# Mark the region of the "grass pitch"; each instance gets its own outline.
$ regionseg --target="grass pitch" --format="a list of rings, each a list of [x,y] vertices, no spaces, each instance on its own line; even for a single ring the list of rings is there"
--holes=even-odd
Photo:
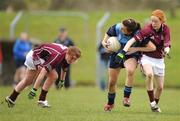
[[[88,32],[86,33],[84,31],[84,26],[82,18],[75,17],[71,17],[65,16],[67,17],[55,16],[34,16],[30,15],[26,10],[18,23],[15,29],[15,36],[18,37],[21,31],[28,31],[31,38],[39,39],[45,42],[53,42],[57,36],[59,28],[63,26],[67,28],[70,36],[74,41],[76,45],[81,48],[82,52],[82,57],[76,65],[72,65],[72,79],[78,83],[89,84],[95,84],[96,70],[95,72],[96,66],[96,55],[97,51],[96,42],[96,27],[97,23],[104,14],[104,11],[85,12],[88,16]],[[171,59],[166,59],[165,61],[166,63],[165,86],[174,87],[180,87],[179,80],[177,77],[179,77],[180,59],[180,53],[179,48],[180,42],[179,40],[180,36],[179,31],[180,33],[180,21],[179,23],[180,17],[180,9],[177,9],[177,18],[171,18],[167,10],[166,12],[167,16],[167,23],[170,28],[171,32],[171,42],[172,46],[170,51]],[[108,28],[116,23],[121,21],[126,18],[133,18],[139,22],[143,25],[145,19],[149,18],[151,11],[143,10],[145,11],[111,11],[110,18],[106,21],[105,25],[102,29],[102,37]],[[0,19],[2,24],[0,26],[0,38],[9,38],[9,26],[11,22],[17,13],[8,14],[0,10]],[[138,68],[135,79],[136,77],[135,85],[143,85],[144,79],[142,79]],[[125,76],[124,71],[122,71],[121,80],[125,80]],[[87,37],[85,40],[83,35],[87,33]],[[120,81],[120,85],[124,85],[124,81]],[[58,14],[58,11],[54,12]]]
[[[56,89],[52,88],[49,92],[48,96],[48,100],[52,107],[47,109],[48,108],[42,108],[38,107],[36,102],[38,98],[31,100],[28,99],[27,96],[29,89],[24,90],[17,100],[15,107],[11,109],[7,108],[7,105],[4,104],[0,105],[0,120],[3,121],[180,121],[180,99],[179,92],[180,90],[176,89],[165,89],[163,93],[162,97],[160,101],[160,105],[162,112],[162,114],[152,113],[149,107],[148,99],[145,88],[133,88],[132,99],[132,104],[130,108],[122,107],[122,98],[123,88],[118,89],[116,99],[116,104],[114,109],[110,112],[104,112],[103,107],[107,100],[107,91],[103,92],[96,88],[90,87],[77,87],[66,90],[64,89],[57,91]],[[5,96],[9,95],[13,88],[7,87],[0,87],[0,98],[2,101]],[[38,93],[41,91],[39,89]]]

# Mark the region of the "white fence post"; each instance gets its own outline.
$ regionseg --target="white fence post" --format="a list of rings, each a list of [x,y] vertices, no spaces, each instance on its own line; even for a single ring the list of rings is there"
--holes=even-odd
[[[102,39],[102,31],[101,30],[105,23],[108,19],[110,15],[109,11],[108,13],[107,11],[97,24],[96,27],[96,49],[98,47],[100,42]],[[99,87],[100,85],[99,86],[100,82],[100,76],[101,78],[100,74],[101,75],[100,69],[101,71],[100,67],[101,69],[100,62],[100,56],[98,52],[96,54],[96,83]]]
[[[21,10],[19,13],[18,11],[18,13],[11,23],[10,26],[10,36],[9,34],[10,38],[14,38],[14,31],[17,23],[21,17],[23,13]]]

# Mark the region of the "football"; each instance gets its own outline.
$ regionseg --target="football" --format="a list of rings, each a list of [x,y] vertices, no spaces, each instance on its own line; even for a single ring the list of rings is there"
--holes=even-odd
[[[120,48],[121,46],[117,38],[118,37],[110,37],[107,41],[108,45],[109,43],[108,49],[109,49],[114,52],[117,52]]]

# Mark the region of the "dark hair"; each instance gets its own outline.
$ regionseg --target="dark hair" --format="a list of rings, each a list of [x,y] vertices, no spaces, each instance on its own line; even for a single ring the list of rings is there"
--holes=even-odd
[[[59,29],[59,32],[63,32],[67,31],[66,28],[63,27]]]
[[[133,19],[126,19],[122,21],[122,24],[127,27],[127,31],[130,32],[134,33],[135,32],[140,29],[141,29],[140,23],[137,22]]]

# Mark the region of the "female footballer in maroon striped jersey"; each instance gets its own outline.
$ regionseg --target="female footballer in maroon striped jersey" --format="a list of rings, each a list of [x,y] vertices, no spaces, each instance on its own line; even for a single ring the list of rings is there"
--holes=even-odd
[[[49,106],[46,100],[46,95],[50,87],[57,78],[57,72],[55,71],[55,67],[59,64],[63,65],[62,66],[63,73],[61,79],[62,80],[64,80],[66,72],[66,69],[69,65],[70,64],[76,61],[81,56],[81,52],[78,47],[72,46],[68,48],[67,47],[60,44],[57,44],[53,43],[51,44],[44,44],[39,46],[32,50],[27,54],[25,64],[27,67],[25,78],[17,85],[11,95],[5,98],[6,103],[7,101],[8,107],[12,107],[15,105],[15,101],[20,92],[27,86],[33,83],[34,80],[42,80],[38,82],[40,82],[44,79],[45,75],[47,78],[42,88],[41,95],[40,93],[38,104],[43,107],[49,107]]]
[[[152,12],[151,17],[151,23],[148,25],[143,29],[128,42],[121,53],[123,55],[125,54],[130,47],[134,42],[144,40],[144,38],[150,38],[152,41],[156,46],[156,50],[152,52],[144,52],[141,60],[141,64],[143,68],[144,73],[146,76],[146,84],[147,92],[149,97],[150,103],[151,108],[153,112],[161,112],[161,111],[157,104],[158,104],[159,99],[163,89],[164,81],[164,75],[165,67],[164,60],[164,56],[169,53],[170,49],[170,33],[169,28],[165,23],[165,13],[161,10],[156,10]],[[153,82],[153,78],[155,78],[156,82],[155,92],[154,93]]]

